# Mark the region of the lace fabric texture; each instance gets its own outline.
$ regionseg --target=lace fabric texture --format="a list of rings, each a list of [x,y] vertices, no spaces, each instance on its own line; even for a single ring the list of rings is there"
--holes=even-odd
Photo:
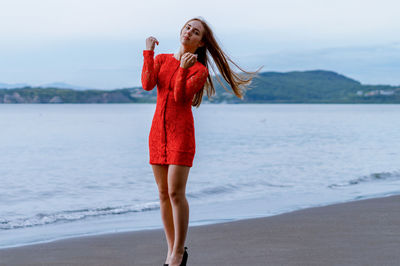
[[[154,59],[154,51],[144,49],[143,54],[144,58],[141,79],[143,89],[149,91],[153,89],[157,85],[157,103],[149,135],[149,146],[150,164],[175,164],[179,165],[192,166],[195,153],[195,139],[194,122],[191,107],[192,99],[197,92],[202,89],[208,76],[208,69],[198,61],[191,67],[187,69],[180,67],[180,61],[173,57],[173,54],[158,54]]]

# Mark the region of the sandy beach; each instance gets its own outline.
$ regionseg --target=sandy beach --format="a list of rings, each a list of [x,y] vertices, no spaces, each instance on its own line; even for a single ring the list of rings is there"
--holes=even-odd
[[[249,219],[233,222],[202,226],[189,227],[187,242],[189,256],[188,265],[365,265],[400,265],[400,196],[388,197],[362,200],[321,207],[310,208],[280,215],[264,218]],[[137,232],[119,233],[67,239],[47,243],[0,250],[0,266],[24,265],[80,265],[84,266],[119,265],[162,265],[166,252],[165,238],[162,230],[149,230]]]

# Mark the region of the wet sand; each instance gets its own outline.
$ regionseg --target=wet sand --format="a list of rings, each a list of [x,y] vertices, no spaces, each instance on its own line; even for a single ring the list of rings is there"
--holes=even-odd
[[[187,242],[189,256],[188,265],[308,265],[400,265],[400,195],[381,198],[361,200],[322,207],[316,207],[270,217],[244,220],[233,222],[202,226],[189,227]],[[57,265],[108,266],[131,265],[143,266],[150,265],[162,265],[167,251],[164,234],[161,229],[135,232],[109,234],[60,240],[49,243],[26,246],[16,248],[0,249],[0,266],[29,265]]]

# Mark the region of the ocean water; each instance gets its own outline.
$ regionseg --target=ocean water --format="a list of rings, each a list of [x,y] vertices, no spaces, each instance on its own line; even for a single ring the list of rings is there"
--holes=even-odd
[[[204,104],[198,109],[193,109],[196,137],[196,154],[187,185],[187,195],[190,206],[190,222],[192,226],[256,217],[264,217],[310,207],[362,199],[400,194],[400,105],[272,104],[248,105],[218,105]],[[64,105],[0,105],[0,248],[19,246],[78,236],[149,229],[162,227],[159,211],[158,193],[149,161],[148,148],[148,135],[155,108],[155,104],[144,104]]]

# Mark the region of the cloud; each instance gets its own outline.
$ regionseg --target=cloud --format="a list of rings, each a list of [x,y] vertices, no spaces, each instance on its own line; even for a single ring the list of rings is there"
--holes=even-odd
[[[331,1],[309,0],[280,0],[215,1],[205,0],[199,2],[176,0],[167,1],[95,0],[1,0],[0,5],[0,34],[2,38],[0,45],[0,82],[15,83],[21,82],[38,84],[61,81],[84,86],[106,88],[140,85],[139,75],[142,61],[141,53],[145,45],[145,38],[153,34],[161,41],[155,53],[173,53],[179,48],[178,32],[187,19],[201,15],[210,23],[224,50],[234,59],[252,70],[263,64],[267,69],[281,71],[320,68],[342,72],[365,82],[382,82],[397,83],[398,60],[397,51],[386,44],[397,42],[400,23],[396,12],[400,9],[400,2],[393,0],[343,0]]]
[[[257,0],[238,1],[232,0],[215,1],[205,0],[198,2],[180,0],[164,1],[149,0],[145,1],[117,0],[56,0],[2,0],[0,6],[0,34],[9,38],[22,39],[54,39],[99,38],[106,37],[120,39],[140,37],[150,33],[166,36],[177,33],[184,22],[189,18],[201,15],[208,20],[216,31],[222,33],[244,32],[248,31],[275,35],[279,32],[292,35],[315,39],[322,38],[358,38],[382,33],[391,34],[400,29],[400,23],[397,12],[400,8],[400,3],[395,0],[341,0],[331,1],[309,0],[283,0],[279,1]]]

